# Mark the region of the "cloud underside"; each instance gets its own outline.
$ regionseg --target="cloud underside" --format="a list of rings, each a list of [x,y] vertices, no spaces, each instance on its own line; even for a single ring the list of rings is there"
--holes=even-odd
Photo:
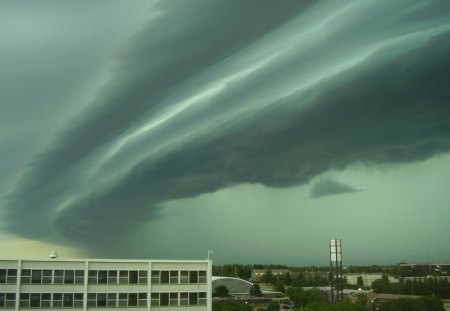
[[[359,189],[357,189],[351,186],[341,182],[329,179],[324,179],[326,180],[321,180],[312,186],[310,194],[311,198],[315,198],[320,197],[332,195],[350,193],[362,191]]]
[[[353,27],[348,20],[353,12],[332,18],[334,26],[326,24],[303,38],[297,27],[321,18],[326,21],[336,10],[332,7],[313,5],[306,1],[292,7],[280,8],[268,1],[260,11],[245,7],[245,2],[224,3],[215,8],[211,3],[201,17],[220,16],[206,21],[212,24],[202,26],[194,12],[180,4],[169,13],[162,3],[162,14],[137,36],[131,48],[120,55],[114,79],[98,94],[97,98],[56,137],[53,145],[36,157],[8,200],[8,229],[16,234],[51,239],[60,235],[101,250],[104,240],[133,233],[138,223],[159,218],[158,210],[162,203],[175,199],[191,197],[241,183],[257,183],[272,187],[284,187],[301,184],[330,169],[342,169],[354,162],[373,163],[401,163],[422,160],[450,150],[450,92],[448,86],[450,67],[450,32],[435,6],[421,8],[439,15],[433,19],[413,19],[418,9],[402,15],[392,11],[385,19],[401,26],[396,34],[381,22],[366,31],[357,27],[364,22],[355,17]],[[316,185],[312,192],[313,197],[356,190],[348,186],[330,180]],[[165,37],[164,30],[180,18],[187,23]],[[221,12],[225,9],[236,16],[241,22],[231,26]],[[375,8],[374,16],[387,14],[384,10]],[[298,33],[301,41],[292,43]],[[256,27],[245,27],[249,20]]]

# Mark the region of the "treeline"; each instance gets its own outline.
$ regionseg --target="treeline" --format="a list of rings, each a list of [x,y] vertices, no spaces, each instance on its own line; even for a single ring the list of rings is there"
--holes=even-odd
[[[376,309],[380,311],[446,311],[442,303],[437,297],[421,297],[417,299],[406,299],[404,298],[388,301],[383,304],[378,306],[375,308],[363,302],[352,303],[348,301],[343,301],[332,304],[318,301],[311,301],[311,302],[301,306],[296,306],[296,310],[307,311],[372,311]],[[251,306],[244,303],[213,303],[212,310],[215,311],[254,311]],[[278,311],[279,307],[277,303],[272,302],[264,309],[258,309],[261,311]]]
[[[217,276],[238,277],[244,279],[250,279],[253,269],[269,269],[273,270],[278,269],[287,269],[294,273],[310,273],[314,272],[316,273],[320,272],[324,273],[329,271],[329,266],[314,266],[292,267],[284,265],[278,265],[272,264],[268,265],[260,264],[251,264],[247,265],[237,264],[229,264],[225,265],[213,265],[213,275]],[[416,272],[411,272],[403,267],[395,266],[384,266],[372,265],[370,266],[348,266],[344,269],[344,273],[384,273],[396,276],[401,276],[420,275]]]
[[[381,279],[376,280],[372,283],[372,287],[375,292],[380,293],[404,294],[408,295],[431,296],[436,296],[442,299],[450,299],[450,284],[447,279],[440,278],[436,278],[430,277],[423,280],[407,280],[403,282],[395,283],[390,282],[387,275],[383,275]]]
[[[248,265],[232,264],[226,265],[221,265],[223,266],[213,265],[212,272],[214,276],[237,277],[243,279],[250,279],[253,270],[256,269],[291,269],[287,266],[283,265],[272,265],[274,264],[269,265],[257,264]]]

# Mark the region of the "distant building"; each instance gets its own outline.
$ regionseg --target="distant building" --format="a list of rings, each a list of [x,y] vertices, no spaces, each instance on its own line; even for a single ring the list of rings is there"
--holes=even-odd
[[[287,269],[254,269],[252,272],[251,277],[251,281],[254,282],[258,283],[261,282],[263,276],[270,270],[273,276],[284,276],[290,273],[291,272]]]
[[[228,294],[235,296],[237,295],[242,296],[246,296],[250,295],[250,292],[253,285],[251,282],[238,278],[231,277],[227,277],[213,276],[212,279],[212,292],[214,293],[216,287],[220,286],[224,286],[228,289]]]
[[[359,273],[351,274],[349,273],[342,276],[346,278],[348,284],[356,285],[358,280],[358,276],[362,278],[364,284],[362,285],[369,287],[371,287],[374,281],[382,278],[383,274],[373,273]],[[392,283],[398,283],[399,281],[398,279],[391,276],[388,276],[389,281]]]
[[[211,260],[132,260],[86,259],[54,259],[27,260],[17,259],[0,259],[0,309],[21,310],[39,309],[54,310],[94,310],[101,308],[120,310],[172,310],[212,311],[211,286]]]

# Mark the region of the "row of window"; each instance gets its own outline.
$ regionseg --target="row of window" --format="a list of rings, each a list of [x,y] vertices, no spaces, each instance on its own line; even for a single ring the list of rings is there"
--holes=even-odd
[[[129,271],[127,270],[119,270],[121,271],[113,270],[90,270],[88,273],[88,283],[91,284],[147,284],[148,276],[148,272],[145,270],[133,270]]]
[[[60,307],[83,307],[83,293],[52,293],[54,294],[46,293],[20,293],[20,307],[52,308],[51,307],[57,308]]]
[[[66,308],[79,307],[83,307],[83,293],[20,293],[20,307],[27,308],[58,308],[62,307]],[[147,293],[88,293],[87,298],[87,305],[91,307],[135,307],[147,305]],[[169,293],[151,293],[151,306],[186,306],[207,305],[207,296],[206,292],[173,292]],[[16,297],[15,293],[0,293],[0,308],[14,308]]]
[[[84,270],[68,270],[32,269],[23,269],[21,273],[21,284],[84,284]],[[148,270],[88,270],[88,284],[147,284],[148,280]],[[155,284],[203,284],[207,282],[207,271],[202,271],[175,270],[163,271],[151,271],[151,281]],[[17,269],[0,269],[0,284],[16,284],[17,280]]]
[[[89,293],[88,298],[87,305],[93,307],[136,307],[138,306],[143,307],[147,306],[147,293]]]
[[[207,305],[207,297],[206,292],[181,292],[179,293],[174,292],[170,293],[151,293],[151,306],[186,306]]]
[[[62,307],[66,308],[77,307],[83,307],[83,293],[24,293],[20,293],[20,307],[53,308],[58,308]],[[87,305],[91,307],[128,307],[147,306],[147,293],[89,293],[87,296]]]
[[[197,283],[203,284],[207,282],[207,271],[194,271],[180,270],[182,271],[174,270],[169,271],[151,271],[151,280],[153,284],[199,284]]]
[[[21,283],[24,284],[84,284],[84,270],[51,270],[47,269],[43,270],[33,269],[23,269],[21,275]]]

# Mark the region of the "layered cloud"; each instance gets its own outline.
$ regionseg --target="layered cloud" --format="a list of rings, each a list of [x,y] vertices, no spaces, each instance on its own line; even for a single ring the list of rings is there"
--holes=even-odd
[[[160,2],[153,7],[147,23],[118,55],[112,78],[98,93],[95,99],[57,135],[48,149],[36,156],[8,198],[7,226],[9,231],[24,236],[58,240],[60,236],[97,248],[113,237],[125,241],[142,222],[158,219],[161,204],[174,199],[193,197],[243,183],[258,183],[270,187],[286,187],[304,183],[330,169],[342,169],[353,163],[397,163],[422,160],[450,150],[450,118],[448,75],[450,68],[450,6],[447,1],[371,1],[299,1],[280,4],[272,1],[261,1],[257,4],[239,1]],[[316,186],[315,196],[346,187],[335,182]]]

